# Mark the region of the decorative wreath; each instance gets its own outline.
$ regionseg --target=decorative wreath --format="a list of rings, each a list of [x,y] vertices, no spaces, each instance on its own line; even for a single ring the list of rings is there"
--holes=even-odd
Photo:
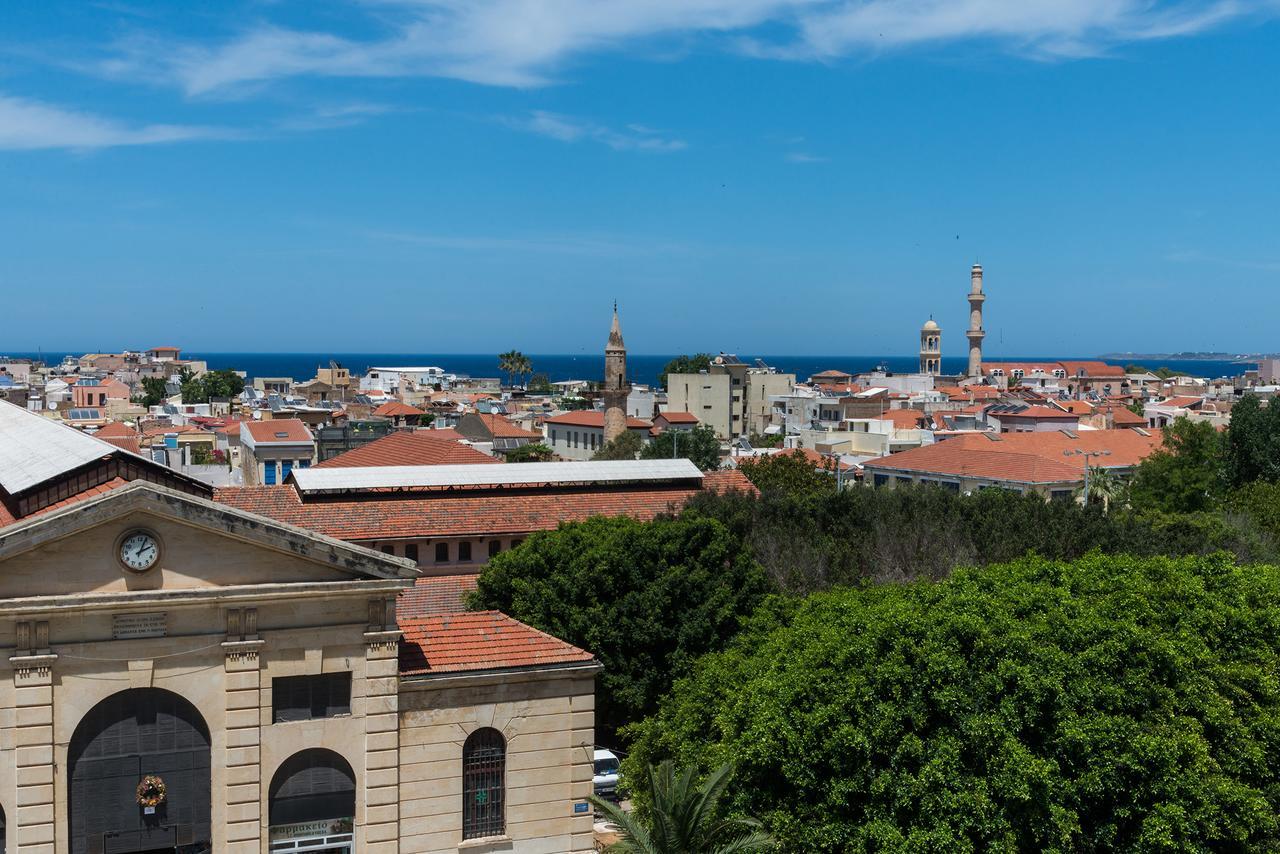
[[[166,800],[166,786],[161,777],[154,775],[146,775],[136,788],[136,802],[143,807],[156,807]]]

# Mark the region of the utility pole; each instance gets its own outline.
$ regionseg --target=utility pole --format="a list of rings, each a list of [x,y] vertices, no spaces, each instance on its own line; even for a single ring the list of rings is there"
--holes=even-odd
[[[1111,454],[1110,450],[1096,451],[1088,451],[1077,449],[1069,449],[1063,451],[1064,456],[1072,456],[1076,455],[1084,457],[1084,473],[1083,502],[1086,507],[1088,506],[1090,491],[1090,458],[1100,458]]]

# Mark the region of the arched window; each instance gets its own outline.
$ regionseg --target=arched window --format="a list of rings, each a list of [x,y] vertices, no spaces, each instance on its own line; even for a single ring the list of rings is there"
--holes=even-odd
[[[466,740],[463,750],[463,839],[502,835],[505,829],[504,810],[505,740],[499,731],[491,727],[475,730]]]
[[[314,748],[299,752],[286,760],[274,774],[269,790],[269,822],[272,827],[327,823],[334,824],[333,831],[349,830],[355,813],[355,785],[354,774],[348,762],[341,755],[325,749]]]

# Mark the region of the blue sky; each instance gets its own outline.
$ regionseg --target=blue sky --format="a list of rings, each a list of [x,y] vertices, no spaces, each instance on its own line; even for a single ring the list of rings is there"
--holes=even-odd
[[[628,344],[635,352],[910,353],[929,314],[942,324],[947,355],[962,354],[969,264],[987,267],[989,352],[1040,355],[1175,349],[1280,350],[1274,319],[1280,311],[1280,108],[1280,1],[1217,0],[391,0],[339,3],[263,0],[196,4],[53,1],[5,4],[0,14],[0,351],[147,346],[160,339],[194,350],[450,352],[571,352],[603,346],[612,299],[620,301]]]

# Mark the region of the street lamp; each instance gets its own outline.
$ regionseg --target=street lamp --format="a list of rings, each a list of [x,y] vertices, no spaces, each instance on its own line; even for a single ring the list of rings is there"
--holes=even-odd
[[[1063,451],[1064,456],[1068,456],[1079,455],[1084,457],[1084,480],[1083,503],[1087,507],[1089,501],[1090,485],[1090,458],[1100,458],[1111,454],[1110,450],[1096,451],[1088,451],[1077,449],[1068,449]]]

